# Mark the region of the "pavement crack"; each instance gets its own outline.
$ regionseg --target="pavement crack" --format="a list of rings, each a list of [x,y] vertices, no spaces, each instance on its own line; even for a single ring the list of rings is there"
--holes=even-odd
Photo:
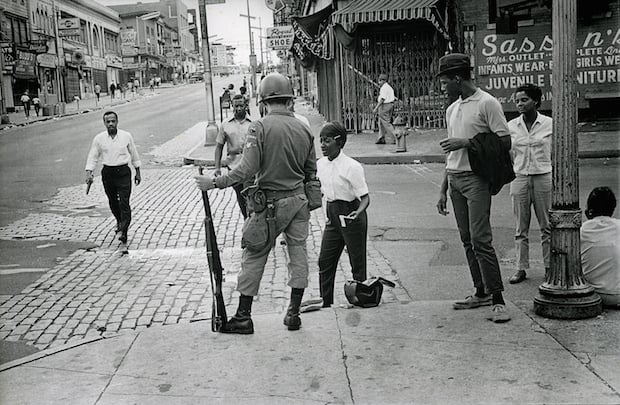
[[[138,332],[133,338],[129,346],[116,366],[114,372],[109,376],[108,380],[94,403],[94,405],[100,402],[103,395],[110,385],[112,380],[117,374],[125,359],[135,343],[137,339],[140,334]]]
[[[549,332],[547,329],[528,313],[524,311],[522,311],[526,316],[530,318],[533,322],[539,325],[541,329],[543,329],[547,335],[567,352],[587,369],[616,395],[620,397],[620,392],[616,389],[606,380],[597,372],[591,364],[592,360],[590,353],[582,352],[583,357],[581,357],[571,350],[568,346],[564,344]],[[586,360],[583,359],[584,356]]]
[[[355,404],[355,400],[348,368],[347,361],[347,356],[345,352],[343,339],[342,336],[342,331],[339,318],[337,312],[335,312],[336,324],[338,331],[340,345],[340,349],[342,354],[343,365],[345,370],[345,376],[347,380],[347,386],[349,390],[349,393],[352,403]]]

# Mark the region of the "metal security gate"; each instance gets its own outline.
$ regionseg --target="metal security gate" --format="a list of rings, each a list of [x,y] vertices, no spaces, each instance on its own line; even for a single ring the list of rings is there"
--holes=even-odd
[[[389,76],[389,83],[393,87],[398,100],[395,105],[395,115],[403,116],[411,127],[436,128],[444,126],[444,114],[446,99],[441,93],[439,81],[435,77],[438,67],[438,61],[446,48],[446,40],[425,20],[414,20],[409,23],[360,25],[357,30],[356,47],[354,51],[349,51],[340,46],[342,110],[342,119],[347,129],[357,132],[378,130],[377,118],[372,112],[377,100],[379,88],[377,82],[379,74],[385,71]]]

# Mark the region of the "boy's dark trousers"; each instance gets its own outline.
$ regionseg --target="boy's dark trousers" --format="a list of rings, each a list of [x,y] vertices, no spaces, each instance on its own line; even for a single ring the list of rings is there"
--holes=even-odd
[[[102,173],[102,180],[105,192],[108,198],[111,211],[116,219],[122,236],[126,239],[131,219],[131,210],[129,201],[132,187],[131,174],[131,170],[128,165],[122,165],[120,166],[103,166]]]
[[[323,234],[319,259],[319,271],[320,293],[323,300],[323,307],[333,304],[335,277],[338,261],[345,246],[346,246],[352,270],[353,278],[358,281],[364,281],[367,277],[367,264],[366,260],[367,244],[367,215],[365,211],[354,221],[347,220],[345,228],[341,226],[339,215],[348,215],[359,207],[359,201],[355,200],[351,202],[338,200],[327,203],[327,219],[325,229]]]

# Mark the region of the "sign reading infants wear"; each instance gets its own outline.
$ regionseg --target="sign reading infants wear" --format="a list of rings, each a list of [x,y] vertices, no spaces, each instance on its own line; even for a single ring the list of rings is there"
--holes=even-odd
[[[477,52],[475,73],[478,85],[498,98],[507,110],[514,110],[514,93],[516,88],[526,83],[531,83],[543,88],[543,109],[551,109],[552,62],[553,41],[550,34],[544,32],[551,32],[550,25],[548,30],[532,27],[520,27],[518,36],[498,35],[492,32],[484,36]],[[620,29],[613,27],[588,26],[578,30],[577,37],[577,78],[580,106],[586,107],[586,100],[583,95],[608,92],[610,88],[618,89],[620,85]]]

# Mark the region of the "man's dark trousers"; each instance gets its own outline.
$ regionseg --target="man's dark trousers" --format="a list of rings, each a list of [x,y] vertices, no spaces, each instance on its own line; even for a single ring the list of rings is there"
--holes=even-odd
[[[102,173],[102,180],[105,192],[108,198],[110,208],[117,221],[122,236],[126,241],[129,226],[131,221],[130,196],[132,187],[131,176],[131,170],[128,165],[122,165],[120,166],[103,166]]]
[[[335,277],[337,267],[340,256],[346,245],[352,270],[353,278],[358,281],[364,281],[367,277],[367,259],[366,255],[367,249],[367,216],[365,211],[354,221],[347,221],[346,227],[341,226],[339,215],[348,215],[359,207],[359,200],[348,202],[339,200],[327,203],[327,214],[328,220],[323,234],[319,259],[319,272],[320,294],[323,300],[323,305],[327,306],[333,304]]]

